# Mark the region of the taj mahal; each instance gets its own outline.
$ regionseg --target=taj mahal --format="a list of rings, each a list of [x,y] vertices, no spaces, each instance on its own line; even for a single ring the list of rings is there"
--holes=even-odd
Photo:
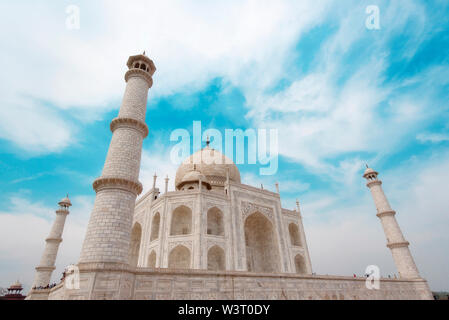
[[[147,100],[156,68],[152,60],[145,53],[129,57],[125,76],[126,88],[118,116],[111,123],[112,137],[102,173],[93,183],[96,196],[78,262],[58,285],[49,287],[71,202],[68,197],[60,201],[53,226],[47,239],[41,260],[36,269],[33,287],[27,296],[28,300],[238,300],[267,299],[314,300],[414,299],[433,299],[426,280],[421,277],[405,239],[395,217],[396,212],[392,209],[384,193],[377,172],[369,167],[363,174],[377,209],[377,215],[385,233],[388,248],[391,252],[399,275],[398,279],[380,278],[378,288],[368,288],[365,277],[318,275],[313,272],[299,200],[295,210],[283,209],[278,186],[276,193],[243,183],[238,167],[231,160],[207,143],[205,147],[184,160],[177,170],[175,180],[175,191],[168,191],[169,178],[165,178],[165,190],[158,190],[156,174],[149,192],[142,195],[143,187],[139,179],[143,141],[150,131],[146,123]]]

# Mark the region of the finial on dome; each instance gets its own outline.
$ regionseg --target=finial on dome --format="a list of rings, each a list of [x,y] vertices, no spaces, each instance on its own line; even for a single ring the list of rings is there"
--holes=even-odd
[[[210,145],[210,138],[208,134],[206,142],[207,147],[211,146]]]
[[[143,53],[144,57],[146,55],[146,51],[144,49]]]

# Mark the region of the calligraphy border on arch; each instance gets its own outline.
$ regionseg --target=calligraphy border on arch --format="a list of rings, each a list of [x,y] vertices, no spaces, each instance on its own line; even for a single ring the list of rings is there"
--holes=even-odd
[[[168,251],[170,252],[175,248],[180,245],[187,247],[190,251],[191,253],[192,251],[192,241],[188,241],[184,240],[185,241],[175,241],[169,242],[168,247]]]
[[[272,223],[274,223],[274,219],[273,210],[272,208],[259,205],[245,201],[242,201],[241,204],[242,216],[242,220],[245,221],[248,216],[256,212],[259,212],[266,216]]]

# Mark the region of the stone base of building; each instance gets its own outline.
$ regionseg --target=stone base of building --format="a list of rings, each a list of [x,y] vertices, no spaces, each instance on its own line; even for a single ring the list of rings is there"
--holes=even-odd
[[[215,272],[200,270],[147,269],[143,268],[128,269],[121,267],[116,268],[103,265],[80,266],[79,279],[79,289],[73,289],[74,282],[72,278],[68,284],[66,280],[48,292],[31,291],[28,300],[43,299],[46,293],[48,300],[411,300],[434,300],[427,283],[424,279],[405,280],[401,279],[381,279],[379,289],[367,290],[365,279],[348,277],[286,274],[262,274],[243,272]]]
[[[49,300],[50,289],[46,289],[44,290],[31,290],[31,291],[28,295],[25,300]]]

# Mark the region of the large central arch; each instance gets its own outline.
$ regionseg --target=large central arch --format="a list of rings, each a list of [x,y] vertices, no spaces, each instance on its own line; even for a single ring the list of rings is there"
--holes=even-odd
[[[280,272],[280,258],[277,240],[272,223],[263,214],[256,212],[248,217],[245,222],[245,232],[246,250],[248,271],[252,272],[275,273]]]

